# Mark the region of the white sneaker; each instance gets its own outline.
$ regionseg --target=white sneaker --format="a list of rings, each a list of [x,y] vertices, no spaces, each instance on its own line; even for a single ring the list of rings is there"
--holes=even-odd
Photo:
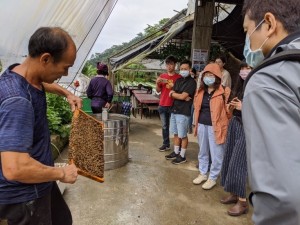
[[[209,179],[202,185],[202,187],[203,189],[208,190],[212,189],[216,184],[216,181]]]
[[[202,182],[207,180],[208,179],[207,175],[205,175],[199,174],[198,177],[193,180],[193,183],[198,185],[199,184],[203,183]]]

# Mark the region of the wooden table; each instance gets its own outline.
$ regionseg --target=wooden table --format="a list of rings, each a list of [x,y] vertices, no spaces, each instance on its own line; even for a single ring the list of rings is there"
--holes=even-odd
[[[133,94],[147,94],[147,90],[132,90]]]
[[[143,108],[144,104],[157,104],[158,106],[159,102],[159,98],[158,98],[155,96],[151,94],[148,94],[134,93],[134,95],[137,100],[141,105],[141,120],[143,116]]]
[[[136,99],[135,94],[147,94],[147,91],[145,90],[133,90],[132,93],[131,98],[130,96],[131,104],[133,109],[137,108],[138,104]],[[134,112],[133,115],[135,115]]]

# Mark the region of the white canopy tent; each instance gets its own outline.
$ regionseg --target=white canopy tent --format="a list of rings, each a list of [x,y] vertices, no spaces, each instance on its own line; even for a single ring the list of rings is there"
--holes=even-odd
[[[59,83],[71,84],[76,78],[77,74],[79,74],[89,53],[114,7],[118,0],[30,0],[0,0],[0,58],[3,69],[14,63],[21,63],[28,53],[27,47],[30,36],[37,28],[44,26],[58,26],[68,31],[74,40],[77,47],[77,57],[74,65],[69,71],[69,76],[62,78]]]

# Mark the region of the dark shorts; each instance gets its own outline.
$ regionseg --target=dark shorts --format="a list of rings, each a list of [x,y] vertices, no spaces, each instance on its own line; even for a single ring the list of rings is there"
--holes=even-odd
[[[8,221],[8,225],[72,225],[72,218],[71,213],[68,207],[61,194],[56,182],[54,182],[51,192],[45,196],[31,201],[22,203],[14,204],[0,205],[0,218]]]

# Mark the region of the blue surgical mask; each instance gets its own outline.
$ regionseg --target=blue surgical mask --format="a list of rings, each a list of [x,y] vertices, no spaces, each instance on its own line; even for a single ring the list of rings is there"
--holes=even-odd
[[[203,81],[207,86],[210,86],[214,84],[215,82],[215,77],[205,77],[204,76]]]
[[[189,71],[187,70],[180,70],[179,74],[183,77],[185,78],[186,77],[189,75]]]
[[[253,68],[257,66],[262,60],[263,62],[264,56],[262,50],[263,49],[261,49],[266,42],[269,38],[269,37],[263,42],[259,49],[252,51],[251,48],[250,37],[264,21],[263,19],[255,28],[250,35],[246,35],[245,44],[243,54],[245,58],[247,64]]]

